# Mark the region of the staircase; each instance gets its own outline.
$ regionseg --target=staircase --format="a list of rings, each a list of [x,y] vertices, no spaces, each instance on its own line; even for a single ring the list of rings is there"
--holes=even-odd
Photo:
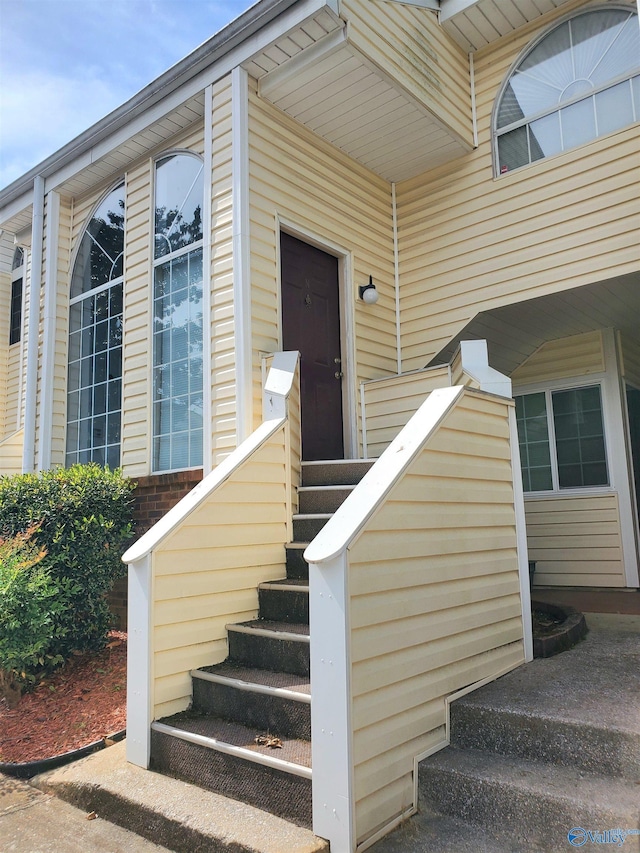
[[[420,819],[431,850],[443,853],[486,850],[492,853],[543,853],[604,844],[627,851],[640,851],[640,718],[638,714],[638,635],[593,634],[576,648],[548,660],[537,660],[451,704],[450,746],[419,764]],[[404,850],[400,833],[388,840],[386,851]],[[620,830],[631,833],[623,837],[617,834]]]
[[[311,827],[311,749],[308,567],[302,553],[373,463],[365,460],[340,460],[333,462],[305,462],[302,466],[302,484],[298,491],[300,512],[293,519],[294,541],[286,546],[287,578],[262,583],[258,590],[259,618],[227,626],[229,655],[223,663],[192,671],[193,697],[191,709],[152,724],[151,768],[245,802],[302,825]]]

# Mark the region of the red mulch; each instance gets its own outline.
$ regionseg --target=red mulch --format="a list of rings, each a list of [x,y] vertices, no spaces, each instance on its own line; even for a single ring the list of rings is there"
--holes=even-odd
[[[31,692],[23,695],[17,706],[10,710],[0,699],[0,763],[21,763],[50,758],[87,745],[124,729],[126,724],[126,633],[113,631],[109,634],[108,647],[99,652],[87,652],[76,656],[56,671]]]

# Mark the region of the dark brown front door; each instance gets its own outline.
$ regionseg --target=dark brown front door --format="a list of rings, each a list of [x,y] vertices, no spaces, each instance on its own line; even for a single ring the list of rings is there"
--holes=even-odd
[[[333,459],[342,458],[344,453],[342,413],[341,362],[338,264],[336,258],[283,232],[281,241],[283,349],[291,351],[298,350],[301,354],[301,392],[302,452],[304,460]]]

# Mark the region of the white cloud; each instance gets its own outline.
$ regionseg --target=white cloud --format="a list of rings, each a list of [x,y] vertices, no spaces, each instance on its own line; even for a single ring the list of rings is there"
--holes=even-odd
[[[5,76],[0,99],[0,110],[3,116],[2,129],[2,155],[0,159],[0,187],[5,185],[40,162],[116,107],[124,99],[122,90],[92,72],[73,80],[64,76],[34,71]]]
[[[56,151],[128,99],[235,17],[250,4],[249,0],[113,0],[106,4],[100,0],[0,0],[2,4],[2,49],[0,53],[0,187],[5,186]]]

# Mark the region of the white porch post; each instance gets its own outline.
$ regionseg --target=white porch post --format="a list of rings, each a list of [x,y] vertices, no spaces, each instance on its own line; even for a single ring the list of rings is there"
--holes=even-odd
[[[27,473],[35,471],[36,459],[35,453],[38,370],[38,348],[40,309],[40,301],[43,249],[44,223],[44,178],[38,174],[34,179],[31,251],[31,269],[29,281],[29,308],[27,342],[27,359],[24,428],[23,459],[23,472]]]
[[[309,567],[309,579],[311,679],[313,686],[313,699],[311,707],[312,739],[312,769],[313,832],[317,835],[329,840],[332,850],[349,853],[355,850],[355,814],[352,745],[351,703],[347,553],[344,549],[338,556],[319,567],[312,563]],[[322,626],[321,632],[314,625]]]
[[[51,466],[51,459],[53,420],[53,409],[57,307],[60,195],[54,191],[47,193],[46,250],[44,296],[43,341],[41,388],[41,398],[38,441],[38,470],[48,470]]]
[[[152,555],[148,553],[137,561],[128,565],[128,638],[127,661],[127,723],[126,756],[128,761],[144,768],[149,767],[152,711],[153,652],[151,630]]]

